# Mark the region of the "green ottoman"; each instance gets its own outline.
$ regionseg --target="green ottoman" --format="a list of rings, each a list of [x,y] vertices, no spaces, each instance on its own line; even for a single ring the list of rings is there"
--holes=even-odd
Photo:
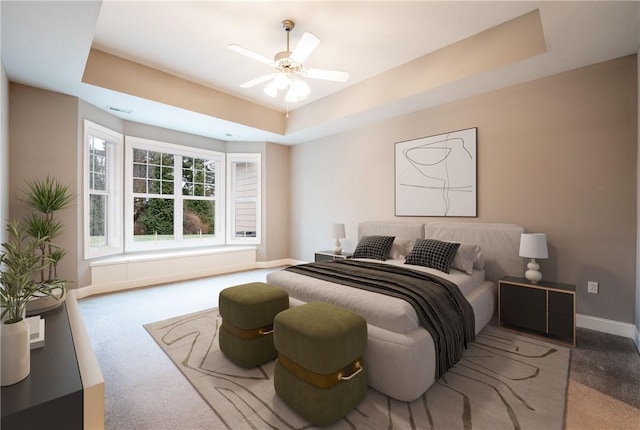
[[[289,308],[289,298],[287,293],[283,290],[262,282],[255,282],[227,288],[221,291],[219,295],[219,310],[222,321],[219,332],[219,346],[224,355],[237,365],[247,368],[254,367],[274,359],[277,355],[273,340],[273,321],[276,314]]]
[[[367,327],[364,318],[348,310],[323,302],[311,302],[279,313],[274,320],[274,342],[279,355],[274,370],[274,388],[279,397],[296,412],[314,425],[321,426],[331,425],[343,417],[365,397],[367,389],[367,380],[362,360],[367,340]]]

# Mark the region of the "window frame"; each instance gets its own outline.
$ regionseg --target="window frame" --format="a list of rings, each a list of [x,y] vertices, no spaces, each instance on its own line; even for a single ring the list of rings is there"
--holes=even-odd
[[[125,136],[124,184],[125,182],[124,227],[125,251],[132,252],[154,250],[164,250],[213,246],[225,244],[225,215],[226,207],[225,172],[226,166],[224,153],[130,136]],[[145,193],[133,193],[133,155],[134,149],[140,149],[159,152],[169,153],[174,156],[174,177],[173,194],[159,195],[161,199],[171,197],[174,201],[174,240],[135,242],[133,212],[133,199],[141,194],[147,194],[147,198],[155,198],[153,194]],[[182,195],[182,157],[204,158],[216,161],[218,167],[216,172],[215,187],[215,195],[211,198],[204,197],[198,200],[210,200],[215,202],[215,208],[214,221],[216,229],[213,238],[193,239],[183,239],[183,201],[189,199]]]
[[[227,175],[226,179],[227,195],[227,212],[226,223],[227,239],[226,243],[230,245],[260,245],[262,235],[261,222],[261,218],[262,209],[261,205],[262,183],[262,166],[260,153],[226,153],[227,165]],[[257,164],[257,189],[255,198],[243,198],[235,199],[235,193],[236,185],[232,175],[234,170],[231,164],[240,162],[248,162]],[[255,201],[256,205],[256,237],[235,238],[235,213],[236,203],[238,200],[251,201]]]
[[[122,182],[123,178],[122,165],[122,159],[124,138],[122,134],[85,119],[83,123],[84,132],[83,137],[83,214],[84,256],[85,260],[123,253],[122,222]],[[107,172],[106,191],[92,190],[90,186],[90,137],[95,137],[108,142],[107,148],[107,159],[106,168]],[[107,195],[107,203],[106,214],[107,220],[106,245],[98,247],[91,247],[90,215],[92,195]]]

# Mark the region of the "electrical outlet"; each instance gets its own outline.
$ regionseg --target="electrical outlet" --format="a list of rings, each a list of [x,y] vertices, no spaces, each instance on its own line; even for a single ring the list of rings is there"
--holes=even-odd
[[[598,282],[590,281],[588,281],[588,293],[597,294],[598,294]]]

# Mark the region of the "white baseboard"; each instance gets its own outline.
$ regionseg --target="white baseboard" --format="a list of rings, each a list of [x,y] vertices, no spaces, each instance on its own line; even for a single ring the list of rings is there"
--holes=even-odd
[[[633,331],[633,340],[639,353],[640,353],[640,332],[638,327],[636,326]]]
[[[633,338],[637,339],[638,333],[637,329],[633,324],[620,322],[582,314],[576,314],[576,327],[584,328],[634,339],[637,346],[639,342]]]

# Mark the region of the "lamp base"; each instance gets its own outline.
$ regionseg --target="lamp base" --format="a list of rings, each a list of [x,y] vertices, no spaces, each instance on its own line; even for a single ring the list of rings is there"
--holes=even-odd
[[[525,273],[525,278],[533,284],[535,284],[542,279],[542,275],[540,271],[539,272],[540,265],[536,263],[535,259],[532,258],[530,262],[527,265],[528,270]]]
[[[342,253],[342,249],[341,244],[339,240],[340,239],[336,239],[336,241],[334,249],[334,254],[339,255],[343,254]]]

